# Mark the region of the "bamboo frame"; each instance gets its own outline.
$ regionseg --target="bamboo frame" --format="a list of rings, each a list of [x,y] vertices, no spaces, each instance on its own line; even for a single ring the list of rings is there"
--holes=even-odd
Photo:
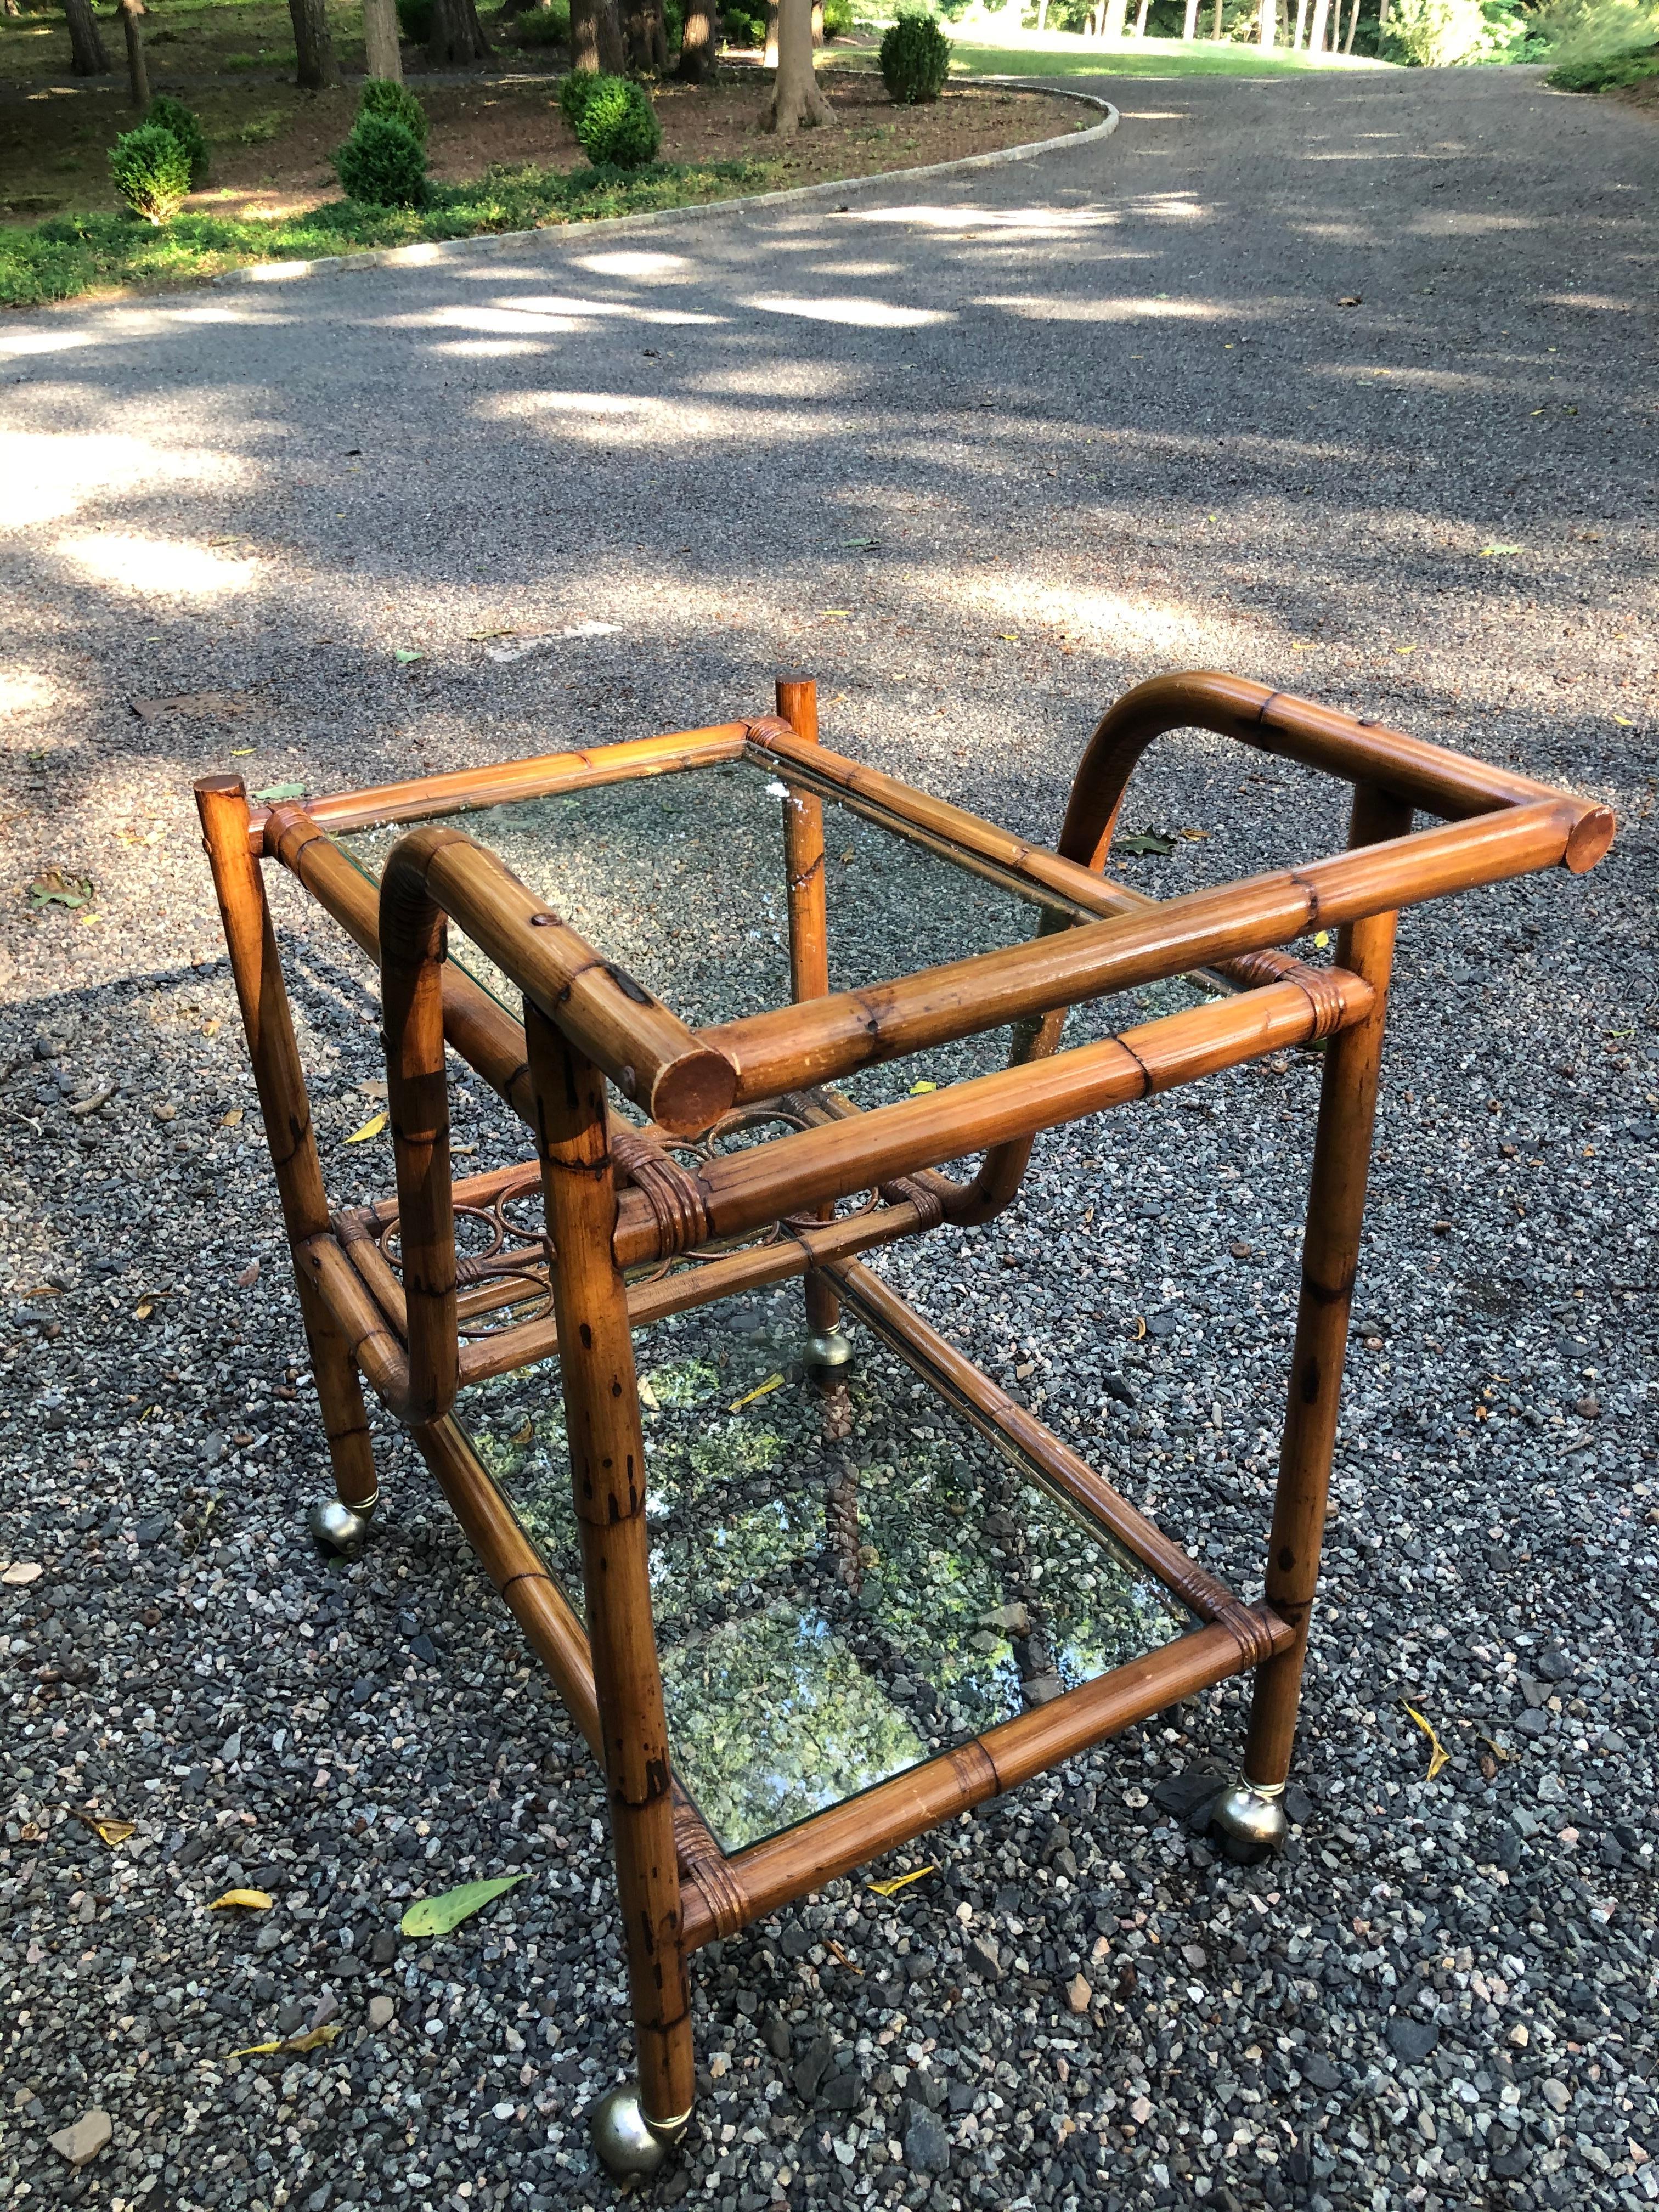
[[[1398,915],[1410,905],[1550,866],[1592,867],[1613,834],[1604,806],[1236,678],[1194,673],[1139,686],[1103,716],[1080,763],[1057,849],[1043,848],[822,746],[810,679],[780,679],[773,714],[251,812],[235,778],[207,779],[197,796],[295,1267],[340,1498],[367,1512],[377,1494],[359,1376],[410,1431],[474,1547],[606,1772],[645,2118],[672,2135],[694,2089],[686,1963],[695,1948],[1212,1682],[1253,1677],[1246,1784],[1270,1796],[1288,1774],[1317,1574]],[[648,1591],[645,1459],[630,1330],[713,1300],[799,1278],[820,1340],[847,1315],[872,1330],[963,1416],[1158,1578],[1195,1619],[1190,1632],[780,1833],[726,1855],[674,1779]],[[1327,1046],[1304,1249],[1304,1279],[1262,1602],[1242,1601],[915,1313],[860,1257],[903,1237],[986,1221],[1017,1194],[1036,1132],[1313,1041]],[[781,777],[792,1003],[695,1031],[608,961],[443,816],[746,757]],[[1160,903],[1103,874],[1128,777],[1148,744],[1178,726],[1200,726],[1340,777],[1354,787],[1346,853]],[[258,861],[282,865],[380,970],[397,1197],[331,1218]],[[1028,941],[849,993],[830,990],[822,818],[826,797],[1026,900],[1038,918]],[[554,1356],[562,1372],[589,1629],[526,1536],[450,1411],[459,1391]],[[825,1087],[855,1069],[1008,1024],[1016,1031],[1008,1068],[863,1113]],[[453,1183],[447,1145],[447,1049],[477,1069],[534,1133],[535,1163]],[[1210,977],[1219,996],[1095,1043],[1060,1049],[1070,1006],[1183,973]],[[499,1228],[497,1258],[457,1261],[456,1208],[488,1212],[540,1181],[548,1233]],[[525,1023],[446,957],[452,918],[524,994]],[[329,833],[408,822],[376,888]],[[787,1133],[724,1153],[700,1141],[730,1109],[781,1118]],[[1334,927],[1335,962],[1310,967],[1286,947]],[[651,1116],[642,1130],[615,1118],[606,1080]],[[966,1182],[943,1170],[975,1153],[981,1165]],[[1443,820],[1413,834],[1414,810]]]

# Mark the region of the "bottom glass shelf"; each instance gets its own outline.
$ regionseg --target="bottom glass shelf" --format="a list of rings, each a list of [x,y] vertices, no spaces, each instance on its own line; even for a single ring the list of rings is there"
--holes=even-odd
[[[785,1828],[1041,1702],[1167,1642],[1192,1625],[1178,1602],[1112,1539],[942,1402],[867,1328],[856,1328],[857,1359],[837,1395],[827,1401],[795,1361],[805,1328],[799,1284],[672,1318],[635,1334],[647,1449],[653,1600],[676,1772],[728,1851]],[[468,1390],[457,1410],[477,1454],[579,1612],[582,1590],[556,1360]]]

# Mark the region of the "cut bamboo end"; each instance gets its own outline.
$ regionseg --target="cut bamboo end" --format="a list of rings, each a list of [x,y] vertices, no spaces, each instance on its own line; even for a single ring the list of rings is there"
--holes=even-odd
[[[1578,875],[1590,871],[1609,849],[1617,829],[1616,817],[1609,808],[1597,805],[1589,806],[1577,819],[1569,836],[1564,856],[1564,862],[1570,872]]]

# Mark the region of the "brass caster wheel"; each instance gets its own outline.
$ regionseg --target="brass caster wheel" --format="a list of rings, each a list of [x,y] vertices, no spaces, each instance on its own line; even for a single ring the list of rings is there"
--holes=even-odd
[[[644,2114],[636,2083],[624,2082],[607,2092],[591,2110],[588,2124],[595,2151],[608,2172],[617,2178],[653,2175],[663,2166],[690,2120],[690,2112],[672,2121],[653,2122]]]
[[[358,1553],[367,1540],[379,1494],[359,1508],[350,1507],[337,1498],[313,1505],[307,1512],[307,1525],[311,1536],[324,1551],[348,1558]]]
[[[1260,1785],[1242,1776],[1219,1795],[1210,1811],[1208,1830],[1221,1841],[1229,1856],[1242,1863],[1259,1863],[1282,1846],[1289,1834],[1289,1823],[1283,1802],[1285,1784]]]
[[[818,1379],[838,1376],[850,1365],[854,1356],[852,1343],[848,1336],[838,1329],[809,1336],[802,1346],[802,1358],[807,1371]]]

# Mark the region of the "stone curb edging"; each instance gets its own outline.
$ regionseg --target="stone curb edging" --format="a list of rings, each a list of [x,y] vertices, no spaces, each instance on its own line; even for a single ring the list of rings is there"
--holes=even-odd
[[[1022,77],[987,76],[973,82],[1041,92],[1048,96],[1068,100],[1103,111],[1101,122],[1081,131],[934,164],[809,185],[780,191],[749,194],[674,208],[441,241],[428,241],[308,260],[254,263],[222,272],[210,281],[216,288],[240,283],[285,283],[314,276],[377,268],[434,268],[467,256],[521,250],[524,241],[636,233],[696,217],[815,203],[844,197],[861,188],[941,177],[1024,161],[1051,152],[1096,143],[1115,132],[1121,118],[1113,103],[1099,96]]]

